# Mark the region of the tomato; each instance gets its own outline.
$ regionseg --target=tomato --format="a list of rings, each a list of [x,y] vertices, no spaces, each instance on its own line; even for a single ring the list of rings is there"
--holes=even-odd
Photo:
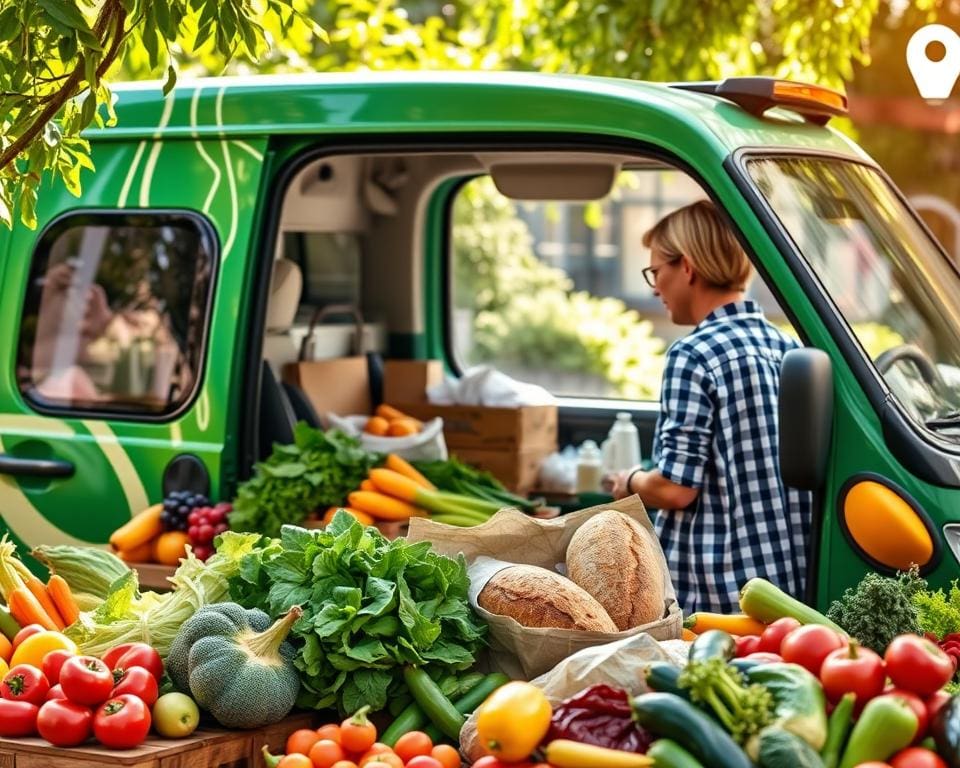
[[[144,741],[150,729],[151,723],[150,710],[142,700],[130,694],[122,694],[109,699],[98,707],[94,716],[93,725],[94,734],[98,741],[109,748],[129,749],[138,745]]]
[[[815,624],[810,624],[798,628],[789,633],[782,641],[780,653],[785,662],[799,664],[818,677],[824,659],[829,653],[846,645],[846,640],[835,631],[826,626]]]
[[[340,727],[340,737],[339,742],[345,750],[353,753],[360,754],[371,748],[376,741],[377,735],[377,728],[368,720],[364,709],[343,721]]]
[[[0,697],[13,701],[24,701],[38,706],[43,703],[50,687],[49,683],[39,668],[30,665],[21,664],[11,668],[0,685]]]
[[[762,663],[778,663],[783,661],[782,657],[775,653],[770,652],[758,651],[743,657],[745,659],[755,661]]]
[[[928,722],[932,722],[941,708],[951,700],[951,695],[943,690],[939,690],[925,700],[928,716]]]
[[[308,755],[311,747],[321,738],[315,730],[311,729],[298,729],[290,734],[286,740],[285,749],[285,754],[300,753],[298,754]]]
[[[918,724],[916,733],[912,743],[917,743],[925,737],[930,720],[926,706],[923,700],[918,696],[912,692],[897,688],[893,687],[884,690],[881,696],[896,696],[908,703],[917,717]]]
[[[461,760],[460,755],[457,749],[447,744],[440,744],[435,746],[431,752],[431,756],[441,763],[444,768],[461,768]]]
[[[54,700],[59,699],[66,699],[66,697],[63,693],[62,688],[63,687],[58,684],[51,686],[45,698],[46,701]]]
[[[332,768],[333,764],[346,758],[343,748],[337,742],[327,739],[320,739],[313,744],[308,751],[308,755],[313,764],[314,768]]]
[[[430,755],[434,745],[430,737],[425,733],[421,731],[412,731],[402,735],[394,746],[394,752],[407,764],[413,757]]]
[[[759,635],[746,635],[744,636],[738,636],[734,637],[737,658],[741,658],[753,653],[758,652],[761,639]]]
[[[443,768],[443,765],[435,758],[429,755],[419,755],[414,757],[406,763],[406,768]]]
[[[924,748],[916,747],[909,747],[895,754],[890,760],[890,765],[894,768],[947,768],[947,763],[933,751]]]
[[[328,739],[334,741],[339,744],[341,741],[341,727],[337,724],[327,724],[318,728],[316,732],[321,739]]]
[[[784,617],[769,624],[760,637],[759,651],[775,653],[779,654],[782,641],[788,634],[801,626],[799,621],[791,617]]]
[[[282,758],[277,765],[277,768],[313,768],[313,764],[308,756],[297,753],[293,753]]]
[[[142,700],[151,709],[156,702],[159,694],[157,681],[149,671],[142,667],[130,667],[128,668],[119,668],[114,674],[115,684],[110,694],[111,698],[124,693],[133,694]]]
[[[372,757],[379,754],[388,753],[393,753],[393,749],[385,744],[376,741],[371,747],[356,760],[358,766],[363,765],[364,761],[369,762]]]
[[[75,656],[66,660],[61,668],[59,681],[65,695],[70,700],[76,703],[92,706],[96,706],[109,698],[114,684],[113,675],[107,665],[101,660],[91,656]]]
[[[125,669],[131,667],[142,667],[148,670],[159,683],[163,675],[164,670],[162,660],[157,650],[145,643],[139,642],[118,645],[103,655],[103,662],[112,670]]]
[[[0,737],[21,737],[30,736],[36,733],[36,725],[39,709],[36,705],[26,701],[20,700],[15,701],[7,699],[0,699]]]
[[[93,711],[89,708],[63,699],[46,701],[40,709],[37,718],[37,730],[41,736],[55,746],[62,747],[76,746],[86,741],[92,735]]]
[[[26,639],[31,636],[38,633],[47,631],[45,627],[39,624],[29,624],[21,629],[15,636],[12,643],[12,646],[14,650]]]
[[[485,755],[473,763],[472,768],[533,768],[533,764],[528,761],[524,761],[511,763],[502,761],[494,755]]]
[[[59,677],[62,666],[65,661],[77,653],[66,649],[57,649],[49,652],[43,657],[42,670],[51,685],[56,685],[59,681]]]
[[[855,641],[850,641],[848,646],[831,652],[826,657],[821,668],[820,679],[827,697],[830,701],[837,702],[846,691],[856,693],[855,711],[861,711],[868,701],[881,693],[886,679],[883,660],[872,650],[860,647]]]
[[[358,768],[357,764],[350,760],[341,760],[334,764],[331,768]]]
[[[374,755],[366,764],[362,760],[359,765],[363,768],[363,766],[368,765],[373,762],[386,764],[390,768],[404,768],[404,762],[399,756],[392,752],[385,752]]]
[[[916,693],[922,696],[929,696],[944,686],[953,676],[955,670],[951,659],[936,643],[914,634],[904,634],[893,639],[887,648],[884,657],[887,673],[896,686]]]

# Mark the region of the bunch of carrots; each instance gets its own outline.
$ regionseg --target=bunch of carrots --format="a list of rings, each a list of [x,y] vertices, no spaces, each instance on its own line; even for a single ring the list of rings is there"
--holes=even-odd
[[[368,478],[361,483],[360,488],[348,495],[346,510],[366,526],[376,521],[403,521],[413,517],[429,517],[438,522],[462,527],[477,525],[487,521],[501,507],[498,503],[461,494],[440,491],[406,460],[395,454],[388,454],[384,467],[371,469]],[[328,523],[339,507],[330,507],[323,519]]]
[[[79,609],[68,584],[62,577],[53,574],[46,585],[17,558],[15,545],[5,534],[0,541],[0,595],[13,619],[22,627],[32,624],[38,624],[51,631],[60,631],[74,623],[79,618]]]

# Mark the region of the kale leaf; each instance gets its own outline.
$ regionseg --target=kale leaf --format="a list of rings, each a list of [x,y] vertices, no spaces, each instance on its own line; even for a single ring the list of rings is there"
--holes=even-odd
[[[926,582],[918,577],[917,569],[898,574],[895,578],[884,577],[874,572],[869,572],[855,588],[847,588],[840,600],[833,601],[827,613],[828,618],[835,622],[864,646],[873,650],[882,656],[893,637],[906,633],[918,634],[920,630],[918,611],[913,596],[926,588]]]

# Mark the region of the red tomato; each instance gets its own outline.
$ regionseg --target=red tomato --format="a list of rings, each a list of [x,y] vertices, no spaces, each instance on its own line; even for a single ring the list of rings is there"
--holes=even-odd
[[[429,755],[418,755],[406,762],[405,768],[444,768],[440,761]]]
[[[63,693],[62,688],[63,687],[58,684],[51,686],[46,696],[47,701],[58,699],[66,699],[66,697]]]
[[[941,708],[951,700],[951,695],[943,690],[939,690],[925,700],[928,716],[928,722],[932,722]]]
[[[25,640],[29,637],[40,632],[46,631],[46,628],[39,624],[31,624],[22,628],[15,636],[12,643],[12,646],[14,650]]]
[[[922,696],[929,696],[944,686],[952,677],[955,671],[951,659],[936,643],[914,634],[904,634],[893,639],[887,648],[884,657],[888,675],[897,687],[912,691]]]
[[[114,684],[113,675],[107,665],[101,660],[91,656],[74,656],[64,662],[60,674],[60,684],[66,697],[76,703],[91,706],[95,706],[109,698]]]
[[[782,640],[791,632],[801,626],[799,621],[791,617],[784,617],[769,624],[760,637],[759,651],[774,653],[779,654]]]
[[[119,675],[115,674],[115,684],[110,696],[112,698],[124,693],[132,694],[143,700],[146,705],[152,708],[159,695],[159,689],[156,678],[146,669],[142,667],[130,667],[125,669],[118,669]]]
[[[783,660],[781,656],[775,653],[762,651],[757,651],[742,658],[762,663],[773,663],[782,662]]]
[[[130,749],[143,742],[150,730],[151,718],[150,710],[142,700],[130,694],[122,694],[108,700],[99,706],[95,713],[93,723],[94,734],[98,741],[109,748]]]
[[[845,692],[852,692],[856,694],[855,710],[859,713],[868,701],[881,693],[886,679],[883,660],[874,651],[861,647],[852,640],[847,646],[831,652],[825,657],[820,673],[820,679],[827,697],[830,701],[837,702]]]
[[[890,760],[891,768],[947,768],[947,763],[935,753],[927,749],[918,747],[909,747],[895,754]]]
[[[892,768],[890,764],[880,761],[870,761],[866,762],[860,763],[854,768]]]
[[[741,658],[753,653],[758,652],[761,639],[759,635],[747,635],[743,636],[738,636],[734,637],[736,649],[736,657]]]
[[[42,670],[50,685],[56,685],[59,681],[60,671],[64,662],[69,658],[77,654],[66,650],[59,649],[48,652],[43,658],[42,665]]]
[[[472,768],[533,768],[533,764],[528,761],[524,761],[516,763],[507,763],[492,755],[486,755],[474,762]]]
[[[36,733],[36,725],[39,708],[30,702],[20,700],[16,701],[5,699],[0,699],[0,737],[21,737],[30,736]]]
[[[64,699],[46,701],[39,711],[37,718],[37,729],[42,737],[55,746],[62,747],[76,746],[86,741],[92,733],[93,711],[89,708]]]
[[[798,628],[791,632],[782,640],[780,653],[785,662],[799,664],[818,677],[824,659],[829,653],[846,645],[846,640],[833,630],[826,626],[815,624],[809,624]]]
[[[0,685],[0,697],[13,701],[24,701],[38,706],[43,703],[50,687],[49,683],[39,668],[26,664],[19,664],[9,670]]]
[[[160,656],[156,649],[145,643],[136,642],[121,645],[109,650],[103,657],[104,663],[112,670],[125,669],[131,667],[142,667],[148,670],[159,683],[163,675],[163,664]]]
[[[882,696],[896,696],[908,703],[916,715],[918,723],[917,731],[912,743],[917,743],[925,737],[930,720],[928,712],[924,701],[918,696],[912,692],[897,688],[891,688],[884,691]]]

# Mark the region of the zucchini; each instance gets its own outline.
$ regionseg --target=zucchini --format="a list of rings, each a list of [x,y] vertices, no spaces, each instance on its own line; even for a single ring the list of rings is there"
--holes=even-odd
[[[690,753],[704,765],[713,768],[752,768],[752,763],[740,747],[723,728],[706,714],[678,696],[667,693],[646,693],[632,699],[631,704],[635,721],[651,733],[683,743]]]
[[[759,577],[751,578],[742,588],[739,599],[741,610],[748,615],[766,624],[785,617],[793,617],[802,624],[820,624],[830,627],[842,635],[848,635],[841,627],[819,612],[792,597],[767,580]]]
[[[412,702],[400,713],[380,736],[379,741],[392,748],[401,736],[412,731],[421,729],[429,722],[426,714],[416,702]]]
[[[487,675],[478,683],[463,693],[463,695],[454,702],[454,706],[459,713],[466,716],[472,713],[495,690],[510,681],[508,677],[501,673],[492,673]],[[424,730],[436,744],[440,741],[442,735],[437,726],[430,724]],[[454,741],[459,744],[459,737]]]
[[[643,673],[647,686],[654,691],[664,693],[671,693],[689,700],[689,695],[686,689],[681,688],[678,681],[681,672],[680,668],[668,662],[660,661],[653,661],[646,665]]]
[[[13,617],[6,606],[0,604],[0,631],[11,643],[21,628],[19,624]]]
[[[823,762],[819,754],[804,740],[792,733],[775,726],[771,726],[764,729],[760,734],[759,743],[760,747],[759,756],[759,765],[763,768],[823,768]]]
[[[731,634],[718,629],[711,629],[699,635],[690,646],[688,657],[690,661],[706,661],[713,658],[721,658],[727,661],[733,659],[736,653],[736,645]]]
[[[420,707],[431,721],[438,727],[443,734],[453,739],[459,739],[459,733],[465,721],[464,715],[459,712],[424,670],[416,667],[408,666],[403,671],[404,679],[414,700]]]
[[[700,762],[673,740],[664,738],[656,741],[649,747],[646,753],[648,757],[654,758],[654,768],[704,768]]]

